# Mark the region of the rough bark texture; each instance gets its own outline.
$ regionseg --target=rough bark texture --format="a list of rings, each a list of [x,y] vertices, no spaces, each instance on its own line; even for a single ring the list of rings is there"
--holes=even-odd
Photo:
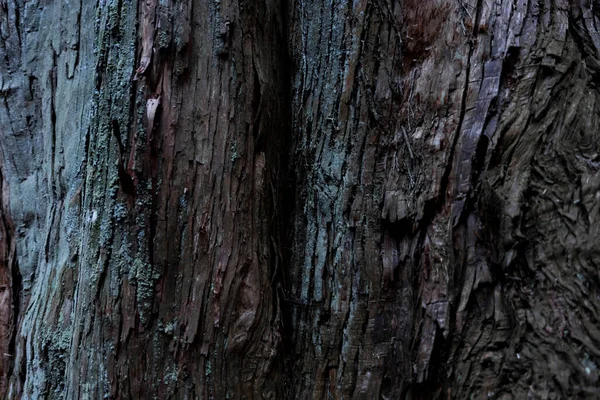
[[[297,71],[294,77],[294,131],[298,198],[290,279],[294,358],[296,398],[564,398],[594,396],[598,382],[599,332],[598,229],[600,192],[598,59],[600,52],[598,2],[538,1],[314,1],[295,2],[292,18],[292,42]]]
[[[279,350],[279,316],[270,283],[278,262],[275,193],[286,120],[281,59],[285,49],[280,2],[179,2],[147,0],[138,4],[127,1],[75,2],[3,2],[2,112],[4,167],[10,195],[9,207],[3,201],[2,216],[8,211],[15,221],[18,264],[23,280],[18,329],[11,335],[12,308],[2,308],[2,350],[14,339],[10,363],[2,363],[1,374],[9,377],[8,398],[211,398],[264,396],[277,398],[283,387],[281,375],[273,365]],[[8,224],[1,220],[0,272],[2,304],[11,300]]]
[[[12,223],[6,211],[6,204],[8,200],[7,186],[3,173],[0,177],[0,216],[0,395],[5,396],[8,388],[8,377],[11,371],[10,368],[12,364],[14,341],[15,319],[18,314],[18,295],[20,281],[15,261],[15,256],[14,231]]]
[[[600,229],[600,12],[599,1],[537,0],[408,0],[204,1],[154,0],[44,1],[0,0],[0,173],[0,398],[86,399],[91,398],[316,398],[452,398],[595,398],[600,376]]]

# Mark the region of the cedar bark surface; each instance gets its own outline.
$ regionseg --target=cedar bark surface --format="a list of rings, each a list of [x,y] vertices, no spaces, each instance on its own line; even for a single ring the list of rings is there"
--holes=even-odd
[[[41,1],[8,0],[0,2],[0,299],[0,398],[57,399],[220,398],[377,399],[481,398],[516,399],[595,398],[600,374],[600,91],[600,3],[595,0],[403,0],[261,0],[159,0]]]

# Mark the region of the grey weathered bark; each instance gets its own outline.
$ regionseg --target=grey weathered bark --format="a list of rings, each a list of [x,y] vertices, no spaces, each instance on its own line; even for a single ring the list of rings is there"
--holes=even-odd
[[[600,373],[599,285],[600,153],[600,41],[598,1],[537,0],[341,1],[129,1],[71,2],[10,0],[0,3],[1,172],[0,243],[0,397],[15,398],[496,398],[500,399],[594,397]]]
[[[13,364],[0,370],[10,379],[7,396],[11,398],[204,398],[261,394],[277,398],[282,390],[281,375],[274,366],[279,342],[279,314],[270,286],[276,263],[275,194],[287,108],[283,99],[281,6],[275,0],[253,5],[243,2],[168,2],[149,0],[136,4],[128,1],[86,2],[10,2],[2,9],[3,47],[2,86],[5,101],[2,110],[4,170],[11,201],[2,210],[14,220],[18,267],[24,283],[19,301],[19,322],[10,351]]]

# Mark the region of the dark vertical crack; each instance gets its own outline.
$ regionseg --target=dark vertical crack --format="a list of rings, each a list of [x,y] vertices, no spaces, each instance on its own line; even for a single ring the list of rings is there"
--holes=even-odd
[[[18,42],[20,50],[22,47],[21,26],[20,15],[20,11],[19,4],[15,1],[12,3],[14,4],[15,20],[15,30],[17,34]]]
[[[80,59],[81,39],[81,15],[83,11],[83,0],[80,0],[79,5],[79,10],[77,14],[76,22],[77,26],[77,37],[75,46],[74,50],[76,51],[75,59],[73,67],[73,74],[75,73],[75,69],[78,67]]]
[[[119,151],[118,174],[119,179],[123,193],[129,196],[135,196],[135,185],[134,180],[130,173],[127,171],[126,164],[126,158],[125,147],[123,143],[123,140],[117,119],[111,119],[112,128],[112,132],[117,142],[118,147]]]
[[[274,235],[277,246],[279,261],[274,272],[272,286],[274,305],[281,315],[281,358],[283,366],[285,393],[288,398],[294,391],[294,347],[293,343],[294,329],[291,318],[295,308],[288,300],[287,294],[291,293],[290,280],[286,267],[291,265],[293,245],[292,231],[295,212],[294,208],[297,191],[297,182],[298,178],[295,174],[293,148],[294,138],[290,135],[281,135],[281,150],[279,154],[279,164],[273,168],[274,173],[280,174],[279,179],[275,180],[274,206],[277,211],[278,218],[273,224],[276,231]],[[282,28],[279,52],[281,71],[283,102],[282,109],[290,118],[282,117],[288,127],[287,131],[292,132],[291,116],[293,115],[292,103],[293,93],[293,77],[296,69],[289,49],[290,39],[292,5],[290,0],[281,1]]]
[[[50,178],[52,181],[52,188],[55,199],[58,194],[56,183],[55,171],[56,143],[57,138],[56,125],[57,120],[56,109],[57,71],[57,52],[52,48],[52,54],[53,64],[49,72],[50,88],[50,102],[51,136],[51,147]]]

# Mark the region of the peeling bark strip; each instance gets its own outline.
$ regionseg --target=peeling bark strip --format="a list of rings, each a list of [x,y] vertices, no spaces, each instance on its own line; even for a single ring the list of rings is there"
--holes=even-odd
[[[149,66],[152,57],[154,40],[154,36],[156,32],[155,27],[157,0],[141,0],[141,34],[142,38],[141,43],[141,48],[142,48],[139,62],[136,70],[136,74],[143,74]]]
[[[41,399],[250,398],[346,399],[495,398],[594,398],[600,375],[600,284],[598,280],[600,229],[600,38],[595,27],[600,25],[597,2],[557,0],[439,0],[173,1],[68,1],[5,1],[0,9],[0,171],[0,397]]]

